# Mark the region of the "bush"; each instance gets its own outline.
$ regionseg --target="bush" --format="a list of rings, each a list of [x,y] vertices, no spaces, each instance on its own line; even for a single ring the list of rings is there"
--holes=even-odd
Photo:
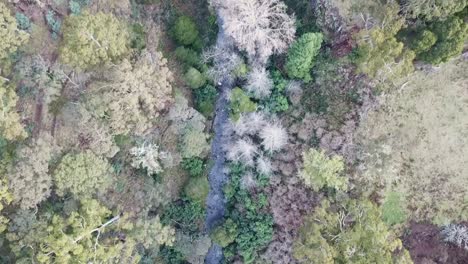
[[[183,45],[189,45],[194,44],[198,37],[199,33],[196,25],[190,17],[184,16],[182,16],[177,19],[172,29],[172,32],[176,40]]]
[[[181,46],[176,49],[174,53],[177,59],[185,64],[192,67],[199,68],[200,66],[200,62],[201,58],[197,52],[190,48],[183,47]]]
[[[52,32],[52,37],[55,39],[57,39],[60,32],[61,26],[61,22],[56,16],[55,12],[51,10],[48,10],[46,17],[46,20],[47,24]]]
[[[402,195],[396,192],[391,192],[386,195],[385,201],[383,203],[381,208],[382,212],[382,218],[385,223],[391,226],[391,225],[400,224],[405,222],[407,218],[405,206],[402,199]]]
[[[323,39],[323,35],[320,33],[306,33],[293,43],[291,47],[288,52],[287,62],[285,67],[289,77],[301,79],[305,82],[309,82],[312,78],[310,74],[310,71],[314,64],[314,59],[317,55],[320,49]]]
[[[133,23],[131,27],[131,38],[130,47],[139,51],[140,51],[146,48],[146,33],[144,27],[139,23]]]
[[[257,108],[257,104],[251,100],[247,94],[241,89],[238,86],[231,91],[230,100],[230,104],[231,116],[235,121],[239,119],[240,115],[240,114],[245,113],[254,112]]]
[[[299,173],[299,177],[303,179],[305,184],[310,187],[315,191],[318,191],[324,187],[329,187],[338,190],[347,190],[347,178],[339,175],[344,171],[344,163],[341,157],[337,156],[330,158],[326,155],[324,151],[318,151],[314,149],[311,149],[303,154],[303,163],[304,161],[303,169]]]
[[[214,113],[216,100],[218,93],[215,87],[211,85],[205,85],[205,86],[201,88],[194,91],[195,99],[195,108],[200,112],[206,117],[212,116]]]
[[[182,164],[182,168],[186,170],[192,178],[193,177],[198,177],[202,175],[203,175],[206,166],[203,160],[195,157],[196,158],[189,158],[183,159]]]
[[[182,199],[171,204],[165,209],[161,217],[161,223],[164,225],[174,225],[178,229],[189,234],[196,234],[199,230],[199,228],[202,224],[204,220],[205,214],[205,210],[203,206],[198,202],[188,199]]]
[[[191,158],[196,157],[203,158],[208,153],[210,145],[207,140],[209,136],[202,131],[201,131],[191,127],[187,127],[184,132],[180,144],[180,150],[184,158]]]
[[[274,71],[272,74],[274,85],[270,96],[261,102],[267,111],[273,113],[278,113],[286,111],[289,109],[289,102],[286,95],[286,89],[288,82],[282,75],[280,71]]]
[[[194,178],[190,178],[189,181],[185,187],[184,190],[188,198],[203,205],[205,204],[206,197],[208,196],[209,188],[209,183],[206,177],[196,177]]]
[[[224,224],[215,228],[212,234],[211,235],[212,240],[217,244],[223,247],[227,247],[230,244],[234,242],[238,234],[237,226],[232,219],[227,219]]]
[[[15,16],[16,18],[18,28],[22,30],[29,30],[31,26],[31,22],[29,18],[25,15],[23,13],[17,12]]]
[[[196,89],[201,87],[206,84],[206,80],[205,76],[196,69],[192,67],[191,67],[186,73],[184,77],[186,82],[192,89]]]

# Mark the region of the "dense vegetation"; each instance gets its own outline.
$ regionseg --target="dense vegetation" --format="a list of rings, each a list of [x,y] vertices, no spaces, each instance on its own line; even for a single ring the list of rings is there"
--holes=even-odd
[[[468,5],[467,1],[387,0],[186,0],[16,0],[0,2],[0,263],[213,263],[213,252],[222,247],[223,263],[468,263],[468,212],[465,207],[468,187],[466,128],[468,124],[466,47],[468,36]],[[215,192],[223,210],[212,227],[208,220]],[[226,183],[215,181],[220,173],[228,175]]]

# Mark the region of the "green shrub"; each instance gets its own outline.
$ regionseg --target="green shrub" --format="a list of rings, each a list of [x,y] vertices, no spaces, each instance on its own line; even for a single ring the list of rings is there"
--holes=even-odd
[[[205,76],[196,69],[192,67],[191,67],[186,73],[184,77],[186,82],[192,89],[196,89],[201,87],[206,84],[206,80]]]
[[[230,100],[230,104],[231,116],[234,120],[238,120],[240,116],[240,114],[245,113],[254,112],[257,108],[257,104],[251,100],[249,96],[241,89],[241,88],[237,87],[231,91]]]
[[[238,234],[237,226],[235,222],[231,219],[227,219],[224,224],[215,228],[212,234],[211,235],[212,240],[217,244],[223,247],[227,247],[230,244],[234,242]]]
[[[286,91],[286,87],[288,82],[282,75],[280,71],[274,71],[272,74],[274,84],[271,95],[265,100],[262,103],[267,111],[273,113],[278,113],[286,111],[289,109],[289,102],[287,98]]]
[[[189,179],[189,181],[185,187],[184,190],[188,198],[203,205],[205,204],[206,197],[208,196],[209,188],[209,183],[206,177],[194,177]]]
[[[205,215],[205,210],[203,206],[198,202],[186,198],[175,202],[169,205],[164,211],[161,217],[161,223],[164,225],[169,225],[174,226],[178,229],[189,234],[194,234],[199,232],[199,228],[203,223]]]
[[[216,100],[218,93],[215,87],[211,85],[205,85],[205,86],[201,88],[194,91],[195,99],[195,108],[205,116],[208,117],[213,115],[214,113]]]
[[[189,66],[197,68],[200,68],[200,61],[201,59],[198,53],[192,49],[181,46],[176,49],[174,53],[176,58],[183,63]]]
[[[69,3],[69,8],[72,14],[77,15],[81,13],[81,7],[79,3],[75,1],[71,0]]]
[[[55,12],[51,10],[48,10],[46,17],[46,20],[47,24],[52,32],[52,37],[55,39],[57,39],[60,32],[61,26],[61,22],[56,16]]]
[[[31,26],[31,23],[29,18],[25,15],[23,13],[17,12],[15,16],[16,18],[18,28],[22,30],[29,30]]]
[[[410,44],[409,42],[410,47],[417,55],[427,51],[436,43],[437,39],[437,38],[434,33],[428,30],[423,30],[415,34],[415,38],[412,38]]]
[[[172,29],[172,32],[176,40],[183,45],[189,45],[194,44],[197,40],[199,33],[196,25],[190,17],[184,16],[180,16],[176,21]]]
[[[182,164],[182,168],[186,170],[192,178],[193,177],[197,177],[202,176],[204,172],[206,167],[204,162],[202,159],[194,157],[195,158],[189,158],[183,159]]]
[[[139,51],[140,51],[146,48],[146,33],[144,27],[139,23],[133,23],[131,27],[131,38],[130,47]]]
[[[291,47],[288,52],[287,62],[285,67],[289,77],[294,78],[301,79],[305,82],[309,82],[312,78],[310,74],[310,71],[314,64],[314,59],[317,55],[320,49],[323,39],[323,35],[320,33],[306,33],[293,43]]]

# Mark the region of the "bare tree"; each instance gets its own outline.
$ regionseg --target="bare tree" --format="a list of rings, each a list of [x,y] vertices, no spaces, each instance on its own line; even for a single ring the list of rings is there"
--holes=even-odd
[[[252,60],[257,60],[262,63],[266,62],[270,55],[284,52],[293,40],[295,35],[295,20],[294,16],[289,16],[286,11],[287,7],[284,3],[279,0],[212,0],[212,4],[216,7],[223,21],[222,26],[226,34],[232,37],[239,49],[246,51]]]
[[[204,62],[212,64],[208,71],[208,75],[215,83],[220,84],[224,80],[231,82],[235,79],[235,71],[243,64],[243,60],[238,54],[234,52],[232,45],[229,41],[224,41],[204,51],[202,57]]]
[[[247,85],[245,86],[246,90],[253,94],[254,98],[261,99],[268,97],[271,93],[273,86],[273,82],[265,68],[261,67],[254,67],[248,75],[247,80]]]

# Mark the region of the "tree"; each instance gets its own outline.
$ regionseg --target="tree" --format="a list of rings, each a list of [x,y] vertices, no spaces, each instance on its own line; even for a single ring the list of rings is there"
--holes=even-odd
[[[225,247],[234,242],[238,234],[237,226],[235,222],[231,219],[227,219],[224,223],[224,224],[219,226],[215,228],[210,237],[214,240],[212,241],[223,247]]]
[[[404,44],[396,39],[396,35],[404,25],[404,19],[399,16],[399,6],[396,3],[388,4],[383,7],[381,23],[377,24],[372,27],[367,27],[362,30],[356,35],[358,46],[355,51],[355,60],[358,72],[364,73],[380,81],[392,80],[408,74],[414,70],[413,63],[415,56],[414,52],[409,50],[404,50]]]
[[[165,155],[159,151],[159,146],[152,144],[144,144],[138,147],[134,147],[130,150],[130,154],[133,156],[131,166],[138,169],[142,168],[146,170],[148,177],[154,174],[161,173],[163,169],[160,163],[161,155]]]
[[[253,112],[255,111],[257,107],[256,103],[252,101],[246,93],[241,89],[237,87],[231,91],[230,98],[230,102],[231,116],[234,120],[238,120],[241,114],[244,113],[248,113]]]
[[[98,13],[93,15],[86,12],[81,15],[75,16],[75,15],[67,17],[64,26],[63,42],[61,47],[60,54],[61,58],[65,64],[69,64],[74,67],[85,69],[98,65],[118,61],[127,53],[130,40],[131,39],[127,25],[120,21],[111,14]]]
[[[13,201],[13,197],[10,191],[9,190],[8,185],[6,179],[0,179],[0,234],[4,232],[7,227],[8,221],[9,221],[6,217],[2,215],[2,211],[4,208],[4,206],[8,205]]]
[[[173,33],[174,36],[177,41],[183,45],[189,45],[194,44],[194,43],[198,38],[199,32],[196,25],[190,17],[184,16],[180,16],[176,21],[172,29]]]
[[[50,195],[52,183],[52,178],[49,173],[49,162],[51,159],[53,154],[54,148],[52,144],[52,139],[48,136],[42,136],[28,144],[28,145],[19,149],[17,156],[17,161],[8,173],[9,186],[14,198],[14,202],[19,204],[21,208],[26,209],[33,208],[38,204],[46,199]]]
[[[273,54],[279,54],[285,51],[293,40],[295,35],[295,17],[287,15],[287,6],[279,0],[212,0],[212,3],[219,8],[219,14],[223,20],[222,25],[226,34],[232,37],[239,49],[246,51],[251,59],[257,59],[262,63],[266,62],[269,56]]]
[[[394,257],[398,255],[404,254],[405,250],[402,247],[402,243],[395,234],[390,231],[387,226],[380,218],[380,212],[376,206],[367,200],[350,200],[338,208],[334,208],[330,207],[329,202],[325,200],[319,208],[316,208],[314,213],[308,217],[301,228],[293,246],[294,253],[294,257],[301,262],[310,263],[322,263],[326,264],[341,263],[399,263],[394,261]],[[406,263],[413,263],[408,259]]]
[[[273,86],[273,82],[270,77],[269,73],[267,72],[265,68],[259,67],[254,67],[247,76],[247,83],[245,87],[246,90],[253,95],[254,98],[261,99],[268,97],[271,93]]]
[[[444,18],[454,14],[463,10],[467,6],[467,2],[464,0],[438,1],[430,0],[403,0],[402,3],[404,11],[412,18],[422,18],[426,20],[431,20],[437,18]]]
[[[208,153],[210,146],[207,140],[209,136],[201,130],[191,127],[187,127],[184,131],[181,139],[180,146],[181,152],[183,157],[186,158],[198,157],[202,158],[205,157]]]
[[[428,30],[424,30],[417,32],[417,33],[413,39],[412,38],[409,44],[410,48],[414,51],[416,55],[418,55],[424,52],[429,50],[435,44],[437,40],[437,38],[434,33]]]
[[[0,78],[0,135],[6,139],[9,140],[21,139],[27,137],[27,134],[20,122],[20,117],[16,110],[16,106],[18,98],[13,88],[11,87],[7,87],[4,83]]]
[[[347,179],[340,175],[344,170],[344,163],[341,157],[337,156],[333,156],[332,158],[327,157],[324,151],[318,151],[314,149],[310,149],[303,153],[303,168],[299,173],[299,177],[304,180],[305,185],[312,188],[315,192],[325,187],[333,188],[337,190],[347,190]]]
[[[17,48],[24,44],[28,38],[28,34],[24,31],[17,29],[17,22],[15,17],[11,15],[10,11],[6,5],[2,2],[0,5],[0,36],[2,36],[0,42],[0,62],[4,59],[6,59],[9,55],[17,50]]]
[[[192,67],[186,72],[184,77],[186,82],[189,86],[190,88],[195,89],[202,87],[206,82],[206,80],[202,73],[201,73],[196,69]]]
[[[206,198],[208,195],[210,187],[209,184],[207,177],[193,177],[195,178],[190,178],[184,189],[184,191],[188,198],[192,200],[201,204],[205,204]]]
[[[468,38],[468,24],[463,19],[453,16],[443,21],[437,21],[432,23],[429,28],[433,32],[436,37],[436,40],[433,46],[425,51],[421,52],[417,57],[432,64],[439,64],[447,61],[451,58],[462,53],[466,39]],[[425,39],[421,39],[422,42]]]
[[[262,145],[266,151],[271,153],[279,150],[286,145],[288,139],[288,135],[286,130],[278,123],[268,123],[259,131],[259,136],[262,140]]]
[[[110,165],[106,159],[97,156],[90,151],[87,151],[75,154],[71,153],[64,156],[54,172],[54,179],[58,195],[63,196],[68,192],[79,198],[87,198],[91,197],[98,192],[104,192],[107,187],[109,187],[113,179]]]
[[[287,62],[285,67],[288,74],[290,78],[295,78],[304,80],[304,82],[309,82],[312,78],[310,75],[310,71],[314,64],[314,59],[318,54],[321,44],[323,40],[323,35],[320,33],[306,33],[293,43],[288,52]]]
[[[88,106],[89,110],[105,120],[115,134],[127,134],[131,131],[136,134],[143,134],[153,123],[155,119],[164,108],[172,101],[172,88],[171,83],[173,80],[172,74],[167,66],[167,60],[162,57],[162,54],[157,53],[153,56],[149,53],[144,55],[134,65],[125,59],[120,65],[111,67],[105,79],[91,85],[91,90],[88,99]]]

